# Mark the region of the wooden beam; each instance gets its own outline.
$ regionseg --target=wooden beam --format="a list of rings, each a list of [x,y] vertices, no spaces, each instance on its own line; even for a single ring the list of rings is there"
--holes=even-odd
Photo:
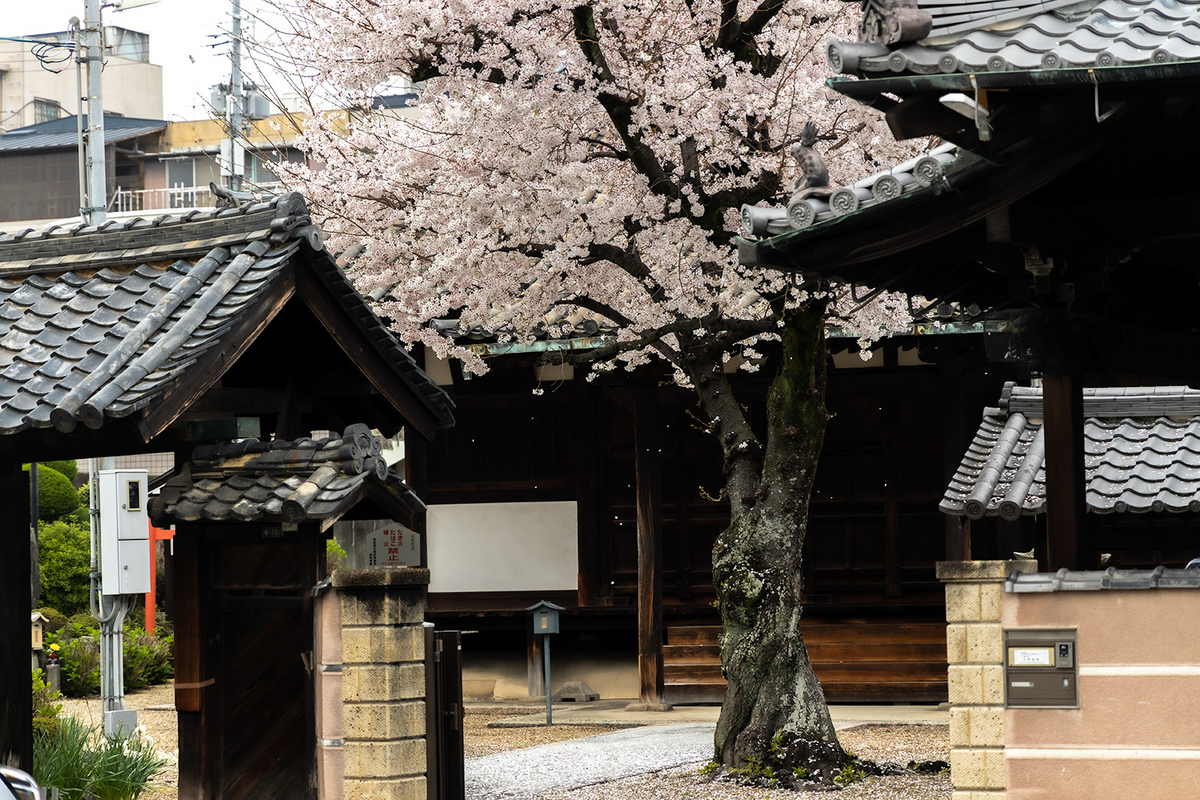
[[[331,298],[327,287],[307,268],[298,270],[298,286],[300,296],[313,314],[351,360],[372,384],[405,418],[416,432],[431,440],[440,423],[424,401],[398,371],[397,366],[380,352],[376,344],[363,334],[359,326],[347,309]]]
[[[21,470],[19,462],[9,462],[0,473],[0,763],[15,766],[26,771],[32,769],[32,706],[30,669],[31,553],[29,518],[29,475]]]
[[[220,344],[201,356],[197,363],[184,372],[183,377],[156,402],[150,404],[138,424],[144,440],[148,442],[164,430],[212,387],[243,354],[292,297],[295,292],[294,274],[290,272],[281,277],[271,293],[249,307],[236,326],[225,333]]]
[[[1047,570],[1054,571],[1062,568],[1075,569],[1087,568],[1081,561],[1083,554],[1081,542],[1085,524],[1084,418],[1081,381],[1077,375],[1048,375],[1043,378],[1043,425],[1046,443],[1045,467],[1047,520]]]
[[[640,387],[635,390],[635,464],[637,497],[639,696],[643,703],[664,703],[663,652],[663,541],[661,517],[662,488],[657,390],[653,387]]]

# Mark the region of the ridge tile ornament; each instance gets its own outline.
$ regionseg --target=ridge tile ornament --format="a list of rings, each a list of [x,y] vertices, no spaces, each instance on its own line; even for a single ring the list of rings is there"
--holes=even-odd
[[[954,144],[944,144],[927,153],[851,184],[834,189],[828,186],[828,175],[823,157],[803,140],[792,148],[792,155],[801,166],[802,176],[796,183],[797,190],[785,209],[746,205],[741,208],[742,234],[747,237],[763,237],[801,230],[918,192],[929,190],[939,191],[947,174],[977,160],[972,155],[961,152]]]
[[[927,11],[919,9],[916,0],[863,0],[863,16],[859,26],[859,42],[887,45],[903,42],[917,41],[928,36],[933,26],[933,16]]]

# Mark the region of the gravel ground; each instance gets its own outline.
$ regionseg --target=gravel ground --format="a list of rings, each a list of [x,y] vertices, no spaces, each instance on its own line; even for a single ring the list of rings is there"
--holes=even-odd
[[[830,800],[830,793],[792,793],[784,790],[743,786],[719,780],[711,782],[698,774],[703,761],[689,765],[566,791],[548,792],[529,796],[529,800],[677,800],[681,798],[702,798],[714,800]],[[844,748],[865,759],[905,764],[911,761],[947,760],[949,756],[948,726],[900,725],[867,725],[839,732],[839,738]],[[948,775],[905,775],[869,778],[832,795],[840,800],[950,800],[952,789]]]
[[[555,725],[550,727],[488,728],[488,724],[502,719],[530,714],[529,707],[516,707],[506,708],[496,707],[476,708],[466,705],[464,717],[464,743],[465,757],[469,759],[522,748],[608,733],[614,730],[612,726],[592,725]]]
[[[537,800],[663,800],[695,797],[713,800],[817,800],[818,794],[798,794],[706,781],[698,775],[699,763],[560,793],[547,794]],[[467,707],[464,726],[466,758],[475,758],[555,742],[611,733],[613,728],[606,726],[565,726],[518,728],[487,728],[489,722],[529,712],[525,708]],[[838,735],[844,747],[863,758],[905,764],[910,761],[949,760],[948,726],[892,725],[867,725],[843,731]],[[177,719],[173,710],[174,688],[170,683],[128,694],[126,707],[139,709],[139,721],[160,751],[169,756],[168,768],[153,781],[143,800],[177,800]],[[841,800],[949,800],[952,791],[947,775],[870,778],[835,795]],[[100,698],[63,700],[63,711],[89,724],[101,724]]]

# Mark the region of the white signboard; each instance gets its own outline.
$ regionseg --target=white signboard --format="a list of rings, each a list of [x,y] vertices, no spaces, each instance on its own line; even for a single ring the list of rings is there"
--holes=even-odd
[[[1045,647],[1009,647],[1009,666],[1053,666],[1053,648]]]
[[[430,505],[427,514],[428,556],[431,575],[430,592],[530,591],[575,590],[578,584],[578,510],[575,501],[526,502]]]
[[[366,536],[363,545],[367,568],[382,567],[416,566],[420,564],[420,553],[418,535],[413,531],[399,524],[394,524],[379,529]]]
[[[420,535],[399,523],[389,520],[361,520],[357,521],[340,521],[334,524],[333,531],[338,542],[348,553],[342,568],[356,570],[389,567],[397,568],[421,566]]]

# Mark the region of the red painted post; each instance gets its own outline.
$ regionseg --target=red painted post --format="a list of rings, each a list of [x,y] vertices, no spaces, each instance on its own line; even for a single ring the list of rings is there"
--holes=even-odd
[[[174,529],[161,529],[151,525],[149,538],[150,558],[150,590],[145,595],[145,629],[148,634],[154,634],[156,619],[156,610],[157,545],[159,541],[174,539]]]

